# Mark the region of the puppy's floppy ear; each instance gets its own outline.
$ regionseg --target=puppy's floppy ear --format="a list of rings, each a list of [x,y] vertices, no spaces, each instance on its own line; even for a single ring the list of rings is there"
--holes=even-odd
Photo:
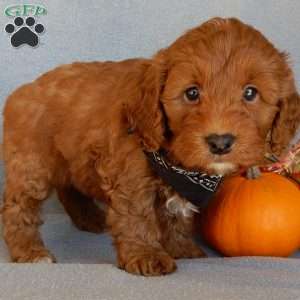
[[[160,96],[164,81],[165,74],[162,69],[161,65],[153,60],[146,60],[141,63],[138,71],[130,75],[127,80],[128,84],[127,89],[130,87],[130,96],[125,106],[127,121],[129,126],[129,130],[136,132],[140,139],[142,144],[146,150],[151,151],[158,150],[164,139],[164,125],[163,118],[164,118],[160,101]]]
[[[282,80],[284,86],[283,89],[283,95],[279,102],[279,111],[273,123],[271,134],[271,144],[270,142],[271,149],[274,154],[279,155],[285,151],[289,144],[291,140],[294,136],[300,124],[300,97],[296,90],[293,76],[292,72],[286,62],[286,69],[285,76]],[[286,54],[282,54],[285,60],[286,58]]]

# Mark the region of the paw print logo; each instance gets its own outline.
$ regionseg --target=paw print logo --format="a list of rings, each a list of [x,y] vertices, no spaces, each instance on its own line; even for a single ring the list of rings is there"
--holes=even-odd
[[[24,44],[26,44],[32,47],[34,47],[38,45],[39,41],[39,35],[45,31],[44,25],[40,24],[36,24],[35,18],[31,17],[27,17],[25,22],[24,24],[24,19],[21,17],[16,17],[14,20],[14,24],[10,23],[6,25],[5,30],[8,34],[11,34],[11,43],[13,47],[18,47]]]

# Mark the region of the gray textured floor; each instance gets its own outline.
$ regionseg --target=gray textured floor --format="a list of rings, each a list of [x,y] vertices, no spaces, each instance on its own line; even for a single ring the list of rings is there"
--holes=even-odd
[[[59,263],[51,265],[45,264],[34,265],[30,264],[20,265],[9,263],[6,249],[2,240],[0,242],[0,299],[6,300],[15,299],[25,300],[60,299],[101,299],[105,300],[128,299],[173,299],[225,299],[232,300],[255,299],[277,300],[300,299],[300,261],[296,258],[283,259],[261,258],[230,258],[210,257],[205,259],[187,260],[178,260],[178,271],[172,275],[156,278],[146,278],[130,275],[115,267],[115,253],[109,236],[104,234],[98,235],[81,232],[74,228],[65,215],[59,214],[48,214],[42,227],[42,234],[47,245],[57,257]],[[208,251],[210,256],[214,255],[212,251]]]
[[[6,264],[0,264],[0,284],[1,292],[0,299],[20,299],[24,300],[59,299],[101,299],[105,300],[128,299],[141,299],[145,300],[164,299],[180,300],[185,299],[221,299],[225,300],[246,299],[256,300],[263,299],[269,300],[276,299],[282,300],[291,299],[300,299],[300,262],[295,260],[249,259],[232,259],[210,258],[205,260],[185,261],[179,262],[179,268],[176,273],[162,278],[144,278],[129,275],[109,264],[95,265],[71,264],[60,264],[48,266],[44,265],[21,265],[13,266]]]

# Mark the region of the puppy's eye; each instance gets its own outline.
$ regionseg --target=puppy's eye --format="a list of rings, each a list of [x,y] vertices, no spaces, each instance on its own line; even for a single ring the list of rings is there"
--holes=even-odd
[[[256,87],[252,86],[246,86],[246,88],[244,90],[243,97],[245,101],[250,102],[254,101],[256,98],[258,93],[258,89],[257,91]]]
[[[200,92],[198,87],[196,86],[191,86],[193,87],[189,87],[186,91],[185,89],[184,97],[185,101],[189,102],[190,103],[198,103],[198,102],[200,98]]]

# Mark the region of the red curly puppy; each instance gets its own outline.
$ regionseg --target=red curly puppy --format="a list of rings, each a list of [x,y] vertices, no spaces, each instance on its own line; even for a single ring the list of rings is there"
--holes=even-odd
[[[154,174],[142,150],[154,151],[163,148],[168,151],[168,159],[188,169],[205,170],[210,173],[227,174],[244,167],[262,163],[265,151],[271,151],[279,155],[285,150],[300,121],[300,100],[294,85],[293,74],[287,63],[286,55],[278,51],[261,33],[237,20],[216,18],[209,21],[183,35],[170,46],[158,52],[153,59],[136,59],[119,62],[107,62],[77,63],[62,66],[43,75],[35,81],[19,88],[8,98],[4,113],[4,154],[6,173],[3,214],[4,237],[14,262],[51,262],[55,259],[44,246],[38,228],[41,223],[39,213],[42,203],[53,189],[57,190],[60,199],[76,224],[83,229],[97,231],[101,229],[105,216],[116,247],[119,266],[129,272],[144,275],[156,275],[170,273],[176,269],[174,258],[203,256],[203,252],[192,241],[193,214],[183,210],[167,211],[165,203],[174,192]],[[104,200],[108,207],[106,217],[91,199]]]

